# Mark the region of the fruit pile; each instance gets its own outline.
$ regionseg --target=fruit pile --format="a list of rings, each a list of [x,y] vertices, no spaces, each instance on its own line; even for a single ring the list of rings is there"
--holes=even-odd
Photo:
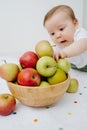
[[[43,41],[38,42],[35,47],[35,52],[33,51],[29,51],[25,52],[21,57],[20,55],[19,61],[19,65],[11,63],[4,64],[0,66],[0,76],[6,80],[11,82],[15,82],[20,85],[27,86],[38,86],[51,85],[56,84],[62,82],[67,79],[67,73],[69,72],[70,68],[70,63],[65,59],[59,59],[59,60],[57,63],[55,60],[52,56],[53,54],[53,49],[52,47],[48,41],[43,40]]]
[[[66,80],[71,67],[70,64],[67,59],[59,59],[58,62],[52,57],[53,55],[53,49],[51,45],[48,41],[44,40],[43,40],[39,42],[38,42],[35,47],[35,51],[28,51],[21,55],[19,59],[19,63],[18,64],[14,63],[7,63],[0,65],[0,77],[1,77],[7,81],[9,82],[13,82],[20,85],[20,86],[35,87],[41,87],[46,86],[50,87],[51,85],[60,83]],[[1,94],[0,97],[0,114],[3,115],[8,115],[12,113],[14,109],[16,104],[16,100],[15,99],[12,95],[8,94]],[[75,79],[71,79],[71,82],[67,91],[68,92],[76,92],[78,87],[78,81]],[[13,105],[12,103],[13,101]],[[2,105],[3,103],[3,107]],[[8,109],[9,107],[9,111]]]

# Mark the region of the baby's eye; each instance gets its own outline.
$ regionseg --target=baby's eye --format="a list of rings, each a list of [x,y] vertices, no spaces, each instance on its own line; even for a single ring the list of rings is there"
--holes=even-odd
[[[54,35],[55,33],[54,32],[49,35]]]
[[[65,28],[60,28],[60,31],[63,31],[64,29]]]

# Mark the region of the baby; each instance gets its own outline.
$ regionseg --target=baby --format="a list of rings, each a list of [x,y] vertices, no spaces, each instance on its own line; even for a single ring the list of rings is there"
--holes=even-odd
[[[74,12],[73,12],[72,8],[66,5],[58,5],[60,6],[56,6],[53,8],[45,15],[43,23],[45,28],[46,28],[52,40],[55,44],[56,45],[56,49],[53,57],[58,61],[59,58],[67,58],[71,64],[71,66],[72,68],[87,72],[87,58],[86,60],[87,54],[87,32],[84,28],[80,27],[79,26],[78,20],[75,16]]]

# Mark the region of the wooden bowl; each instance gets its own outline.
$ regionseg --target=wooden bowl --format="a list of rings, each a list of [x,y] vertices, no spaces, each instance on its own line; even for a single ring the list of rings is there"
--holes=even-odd
[[[66,91],[69,85],[70,81],[70,76],[68,75],[67,79],[63,82],[53,85],[40,87],[41,86],[34,87],[20,86],[22,85],[15,84],[11,82],[7,82],[9,88],[11,92],[14,96],[16,98],[22,103],[28,106],[37,107],[42,107],[50,105],[58,101],[64,94],[65,92],[66,94]]]

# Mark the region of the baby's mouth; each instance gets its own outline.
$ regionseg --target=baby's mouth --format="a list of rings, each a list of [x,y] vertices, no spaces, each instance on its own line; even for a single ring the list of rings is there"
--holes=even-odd
[[[59,43],[66,43],[67,41],[68,40],[64,40]]]

